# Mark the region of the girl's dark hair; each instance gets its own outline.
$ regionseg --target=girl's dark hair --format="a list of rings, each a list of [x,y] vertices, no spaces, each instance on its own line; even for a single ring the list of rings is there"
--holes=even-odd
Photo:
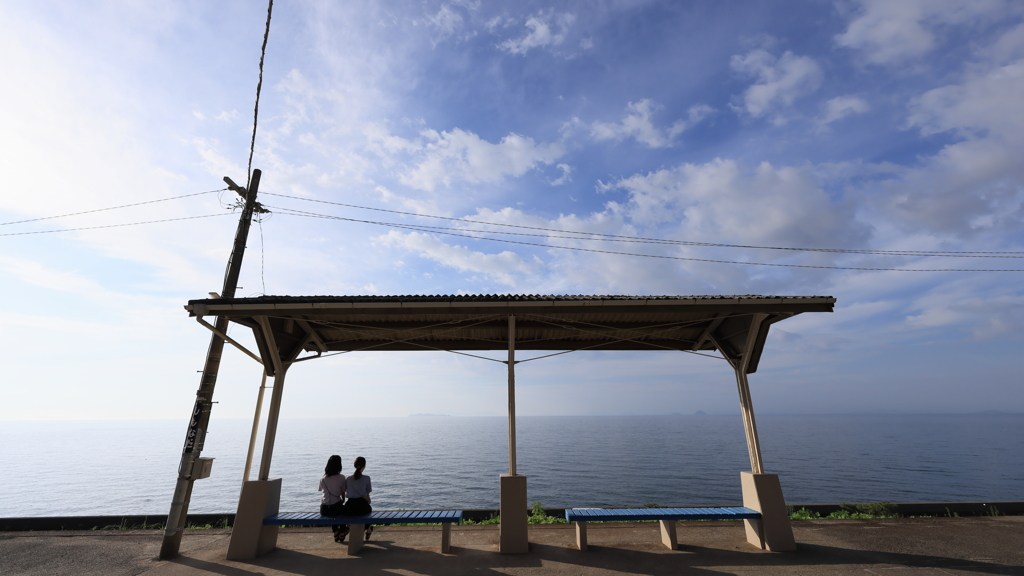
[[[333,455],[328,458],[327,464],[325,468],[325,476],[329,476],[328,477],[340,474],[342,470],[342,463],[340,455]]]
[[[355,459],[354,463],[355,473],[351,476],[357,480],[362,477],[362,470],[366,465],[366,461],[364,457],[360,456]]]

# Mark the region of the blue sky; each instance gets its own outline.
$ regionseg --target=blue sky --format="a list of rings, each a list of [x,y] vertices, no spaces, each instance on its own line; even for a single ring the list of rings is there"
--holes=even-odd
[[[552,232],[520,239],[538,247],[479,239],[502,224],[672,240],[756,246],[904,251],[1024,252],[1024,6],[997,0],[906,0],[830,2],[276,2],[267,53],[254,162],[264,179],[262,199],[274,213],[252,232],[242,274],[240,295],[528,293],[581,294],[811,294],[837,297],[836,313],[807,315],[775,325],[751,386],[756,409],[767,413],[1023,411],[1024,273],[867,271],[791,267],[1024,269],[1020,258],[922,257],[583,241]],[[249,2],[107,3],[0,3],[0,56],[5,64],[0,90],[0,223],[217,190],[224,175],[244,183],[265,7]],[[6,234],[211,215],[216,217],[116,228],[0,237],[0,347],[5,365],[0,419],[182,418],[189,412],[209,334],[181,309],[187,300],[218,290],[236,222],[229,192],[0,228]],[[503,415],[504,366],[440,353],[366,353],[309,362],[291,371],[283,416]],[[725,362],[679,354],[576,353],[519,367],[519,414],[736,413],[739,403]],[[216,417],[247,417],[253,408],[260,372],[256,364],[232,349],[222,368]],[[288,210],[414,225],[454,226],[459,236],[303,217]],[[305,202],[299,198],[400,211],[402,215]],[[565,250],[580,248],[670,256],[676,260]],[[489,224],[451,223],[426,216],[466,218]]]

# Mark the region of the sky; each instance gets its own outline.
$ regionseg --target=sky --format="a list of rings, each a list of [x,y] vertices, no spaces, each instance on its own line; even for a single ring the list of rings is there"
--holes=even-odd
[[[1024,411],[1024,71],[1024,4],[998,0],[627,2],[326,2],[277,0],[269,33],[252,167],[261,169],[260,199],[271,212],[251,228],[238,295],[567,294],[683,295],[706,294],[829,295],[838,300],[833,314],[806,314],[774,325],[750,389],[758,413]],[[219,289],[238,217],[222,177],[245,183],[266,10],[260,2],[0,2],[0,182],[0,357],[4,363],[0,420],[187,419],[210,336],[182,307]],[[290,371],[281,417],[405,416],[417,413],[499,417],[505,413],[505,366],[439,352],[345,354],[298,365]],[[670,352],[578,352],[517,367],[518,415],[739,413],[733,373],[724,361]],[[261,374],[260,365],[228,346],[221,369],[213,418],[251,418]],[[1000,258],[880,254],[876,251],[999,252]],[[574,232],[656,239],[648,243],[565,237]],[[32,222],[16,222],[188,195],[174,200]],[[534,226],[533,236],[510,236],[505,225]],[[1015,270],[1007,272],[925,272],[938,269]],[[351,220],[440,228],[414,230]],[[251,344],[251,334],[236,326],[231,335]]]

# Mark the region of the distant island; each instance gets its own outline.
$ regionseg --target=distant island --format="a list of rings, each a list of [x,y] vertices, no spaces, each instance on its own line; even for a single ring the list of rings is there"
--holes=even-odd
[[[413,414],[408,417],[451,417],[450,415],[444,414],[419,413],[415,414]]]
[[[699,416],[707,415],[706,412],[705,412],[701,410],[697,410],[694,414],[695,415],[701,415]]]

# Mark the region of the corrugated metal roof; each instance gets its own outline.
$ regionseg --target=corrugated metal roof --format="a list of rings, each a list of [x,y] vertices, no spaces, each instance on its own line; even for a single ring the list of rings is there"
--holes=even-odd
[[[189,302],[222,303],[290,303],[323,302],[393,303],[402,302],[505,302],[509,301],[524,302],[565,301],[626,301],[659,300],[677,301],[692,300],[775,300],[780,299],[791,300],[832,299],[828,296],[787,296],[765,295],[653,295],[649,296],[635,295],[550,295],[528,294],[460,294],[458,295],[344,295],[340,296],[328,295],[297,296],[269,295],[247,298],[221,299],[198,299]]]
[[[191,300],[186,308],[194,316],[222,316],[253,330],[261,358],[276,353],[293,358],[301,352],[449,350],[456,351],[508,349],[510,316],[516,316],[516,350],[719,350],[734,359],[755,339],[748,367],[755,371],[770,325],[803,312],[831,312],[836,299],[826,296],[704,295],[682,296],[468,294],[464,295],[344,296],[265,296],[249,298]],[[278,349],[272,352],[270,342]]]

